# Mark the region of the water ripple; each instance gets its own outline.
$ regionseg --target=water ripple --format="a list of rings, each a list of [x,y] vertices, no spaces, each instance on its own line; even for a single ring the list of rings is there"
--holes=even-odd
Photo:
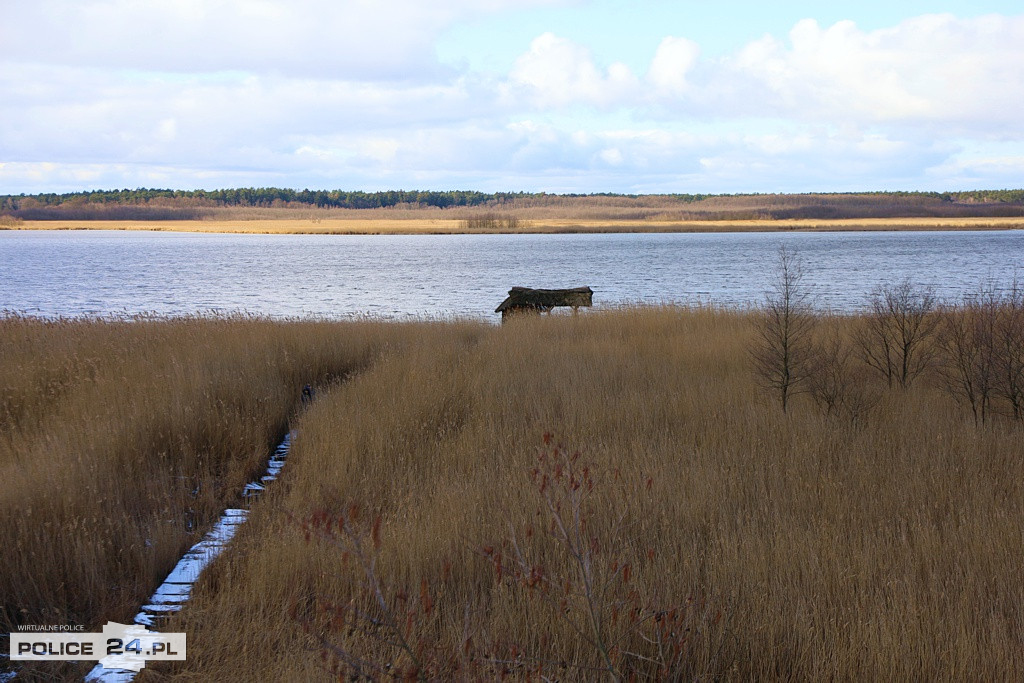
[[[48,316],[149,313],[172,315],[214,311],[244,311],[278,317],[305,316],[344,318],[364,314],[387,317],[464,315],[494,320],[493,310],[511,286],[564,287],[591,285],[596,306],[638,302],[710,303],[742,307],[761,300],[773,277],[777,248],[783,244],[798,253],[805,263],[806,282],[822,306],[847,311],[862,307],[867,293],[878,284],[908,278],[921,285],[934,287],[941,298],[954,299],[986,280],[1009,283],[1024,264],[1024,231],[984,232],[745,233],[705,234],[337,236],[293,235],[218,235],[179,233],[80,231],[0,231],[0,308]]]

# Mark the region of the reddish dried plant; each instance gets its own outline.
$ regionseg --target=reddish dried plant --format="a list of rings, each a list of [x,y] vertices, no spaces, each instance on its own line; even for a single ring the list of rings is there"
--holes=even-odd
[[[576,668],[579,675],[606,675],[617,680],[639,677],[669,680],[684,675],[693,638],[706,626],[717,627],[722,617],[720,610],[708,621],[709,605],[695,595],[680,604],[666,608],[634,584],[637,561],[651,566],[657,554],[654,548],[637,551],[637,543],[628,535],[630,502],[640,495],[652,495],[653,478],[647,477],[633,485],[622,480],[620,472],[613,470],[610,484],[597,478],[592,466],[584,462],[579,451],[569,451],[547,432],[535,466],[530,471],[530,479],[541,501],[538,513],[544,532],[538,535],[531,524],[499,543],[480,547],[477,552],[493,565],[496,581],[524,589],[529,596],[548,606],[551,616],[567,624],[593,653],[593,660],[568,663],[553,660],[548,652],[538,652],[528,655],[515,648],[516,656],[504,661],[547,676],[558,674],[547,669]],[[612,519],[594,514],[598,510],[614,510]]]
[[[425,578],[420,581],[418,600],[410,599],[410,591],[405,588],[389,589],[381,579],[377,566],[381,546],[382,516],[376,513],[368,523],[360,521],[360,506],[352,503],[344,514],[335,516],[321,510],[298,522],[307,543],[317,539],[339,549],[343,565],[354,565],[361,584],[359,593],[346,602],[323,602],[314,616],[302,618],[294,608],[292,617],[320,643],[322,657],[334,674],[355,679],[391,678],[401,680],[435,680],[449,669],[450,662],[443,661],[434,642],[426,637],[423,626],[433,614],[435,602],[430,585]],[[365,644],[366,653],[358,651]]]

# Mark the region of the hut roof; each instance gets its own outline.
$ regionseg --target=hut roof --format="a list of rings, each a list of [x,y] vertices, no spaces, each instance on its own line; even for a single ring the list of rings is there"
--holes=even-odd
[[[591,306],[593,291],[590,287],[582,287],[567,289],[537,289],[522,287],[514,287],[509,290],[509,296],[496,308],[494,312],[503,312],[507,310],[521,308],[543,308],[548,309],[558,306]]]

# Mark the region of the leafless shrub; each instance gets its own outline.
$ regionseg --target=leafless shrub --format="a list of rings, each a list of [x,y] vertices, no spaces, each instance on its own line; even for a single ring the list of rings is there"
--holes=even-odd
[[[808,376],[808,391],[821,410],[828,416],[845,416],[855,423],[861,421],[878,402],[881,396],[862,371],[862,365],[858,360],[853,344],[848,336],[843,333],[840,319],[831,317],[826,320],[820,335],[815,343],[812,372]]]
[[[493,212],[489,212],[471,217],[461,222],[464,229],[479,230],[513,230],[519,228],[521,224],[520,220],[516,217],[510,214],[502,214]]]
[[[933,354],[931,341],[935,333],[937,320],[934,314],[937,304],[935,294],[931,288],[918,288],[906,279],[896,284],[877,287],[869,296],[869,311],[864,324],[857,333],[857,341],[862,359],[885,377],[890,387],[895,383],[905,389],[930,365]]]
[[[781,246],[778,253],[777,279],[767,295],[763,309],[755,320],[756,336],[751,355],[755,371],[763,387],[779,399],[783,412],[787,411],[790,397],[803,388],[814,366],[812,336],[816,319],[802,281],[804,276],[802,262],[790,251]]]
[[[997,322],[1000,312],[1000,298],[992,286],[985,286],[976,294],[966,298],[962,305],[944,308],[936,340],[939,352],[938,372],[947,391],[959,401],[966,403],[971,409],[975,422],[985,423],[989,417],[997,379]]]
[[[1004,295],[1000,309],[995,322],[995,342],[997,349],[995,357],[995,371],[997,377],[994,388],[997,395],[1008,402],[1014,419],[1019,420],[1024,419],[1024,291],[1015,280],[1010,290]]]
[[[947,307],[943,310],[938,338],[939,360],[938,369],[944,387],[954,398],[970,407],[975,421],[983,424],[1005,404],[1008,413],[1016,420],[1024,419],[1024,294],[1015,282],[1008,291],[1002,292],[993,284],[982,285],[975,294],[965,298],[960,305]]]

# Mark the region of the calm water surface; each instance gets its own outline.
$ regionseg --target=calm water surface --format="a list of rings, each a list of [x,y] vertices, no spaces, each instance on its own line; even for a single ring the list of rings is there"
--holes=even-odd
[[[141,313],[170,315],[216,311],[241,311],[276,316],[464,316],[498,318],[492,312],[511,286],[568,287],[591,285],[596,306],[640,302],[714,303],[736,307],[759,302],[772,281],[778,246],[787,245],[804,260],[807,284],[822,306],[846,311],[862,307],[866,293],[878,284],[908,278],[917,284],[934,287],[940,296],[953,299],[984,281],[1011,282],[1017,269],[1024,273],[1024,231],[681,234],[366,236],[252,235],[85,231],[0,231],[0,308],[44,316]]]

